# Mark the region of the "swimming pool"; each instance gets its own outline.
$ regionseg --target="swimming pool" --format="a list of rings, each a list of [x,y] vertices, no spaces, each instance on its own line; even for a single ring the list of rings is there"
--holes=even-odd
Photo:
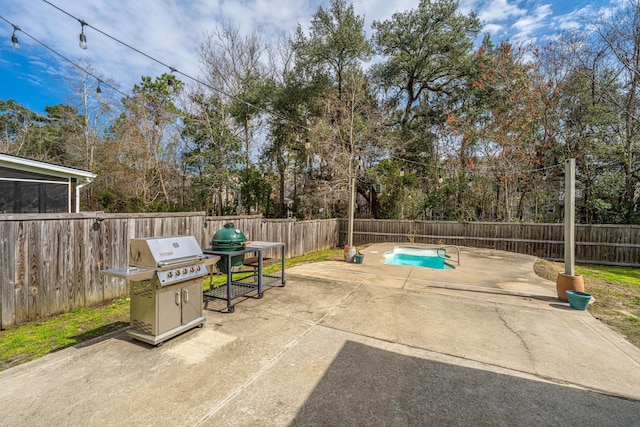
[[[444,262],[446,260],[437,254],[440,252],[440,255],[444,255],[444,250],[440,249],[430,249],[407,247],[397,247],[391,252],[384,253],[385,260],[386,258],[385,264],[394,265],[415,266],[436,269],[444,269],[442,270],[454,269],[454,267]]]

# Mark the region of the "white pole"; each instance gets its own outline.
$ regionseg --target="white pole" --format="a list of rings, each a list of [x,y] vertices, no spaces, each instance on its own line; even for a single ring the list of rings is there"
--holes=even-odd
[[[565,206],[564,213],[565,217],[564,226],[564,248],[565,274],[569,276],[574,276],[575,270],[574,266],[575,260],[575,158],[565,160]]]
[[[348,213],[349,217],[348,228],[348,246],[353,247],[353,232],[354,226],[355,204],[355,178],[351,176],[350,180],[349,199],[349,206]]]

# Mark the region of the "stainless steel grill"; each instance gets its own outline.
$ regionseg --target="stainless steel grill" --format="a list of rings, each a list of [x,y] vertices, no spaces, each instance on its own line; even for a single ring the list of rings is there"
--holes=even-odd
[[[126,333],[138,340],[160,346],[165,340],[194,327],[203,325],[205,321],[203,314],[202,278],[208,274],[210,267],[218,261],[220,257],[208,257],[204,255],[194,236],[175,236],[171,237],[130,239],[129,266],[101,271],[103,275],[127,279],[130,285],[131,304],[130,309],[130,328]]]

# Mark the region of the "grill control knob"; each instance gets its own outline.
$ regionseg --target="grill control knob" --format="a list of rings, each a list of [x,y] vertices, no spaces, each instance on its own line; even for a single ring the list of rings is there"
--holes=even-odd
[[[181,272],[180,274],[180,270],[176,270],[175,273],[176,276],[180,276]]]
[[[191,273],[192,272],[196,271],[195,270],[195,269],[192,265],[190,268]]]
[[[183,268],[183,273],[186,275],[188,272],[187,268]]]
[[[173,273],[170,271],[167,272],[167,277],[169,278],[173,277]]]
[[[200,272],[199,271],[201,270],[201,266],[199,265],[196,266],[196,271]]]

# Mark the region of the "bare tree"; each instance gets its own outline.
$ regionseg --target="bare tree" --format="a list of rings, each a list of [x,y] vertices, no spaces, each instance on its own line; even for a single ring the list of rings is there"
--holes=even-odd
[[[625,178],[624,193],[622,197],[622,202],[626,208],[626,222],[632,222],[632,217],[637,209],[637,199],[635,188],[640,180],[638,173],[639,169],[636,159],[640,145],[639,112],[638,92],[640,88],[640,1],[636,0],[630,2],[610,16],[605,17],[593,23],[596,33],[608,49],[612,59],[611,64],[618,70],[619,82],[625,88],[621,98],[614,93],[610,94],[611,100],[618,105],[624,117],[624,130],[622,134],[625,144],[625,160],[624,164]]]
[[[106,79],[98,71],[94,69],[89,61],[81,59],[80,64],[89,73],[75,70],[64,76],[65,83],[70,89],[71,96],[67,99],[68,104],[75,107],[82,120],[82,136],[77,138],[71,138],[67,140],[69,152],[76,158],[76,165],[92,172],[96,166],[96,151],[104,149],[104,133],[115,120],[119,102],[116,97],[117,92],[113,89],[117,84],[111,79]],[[93,186],[89,186],[85,191],[86,200],[89,207],[94,207]]]
[[[200,60],[205,81],[229,108],[230,112],[234,117],[240,132],[244,134],[245,156],[246,168],[250,166],[253,120],[260,110],[256,104],[260,101],[260,94],[256,94],[258,83],[266,74],[266,69],[264,64],[266,47],[258,33],[251,33],[247,35],[241,35],[239,27],[228,22],[203,34],[204,39],[198,50]]]

